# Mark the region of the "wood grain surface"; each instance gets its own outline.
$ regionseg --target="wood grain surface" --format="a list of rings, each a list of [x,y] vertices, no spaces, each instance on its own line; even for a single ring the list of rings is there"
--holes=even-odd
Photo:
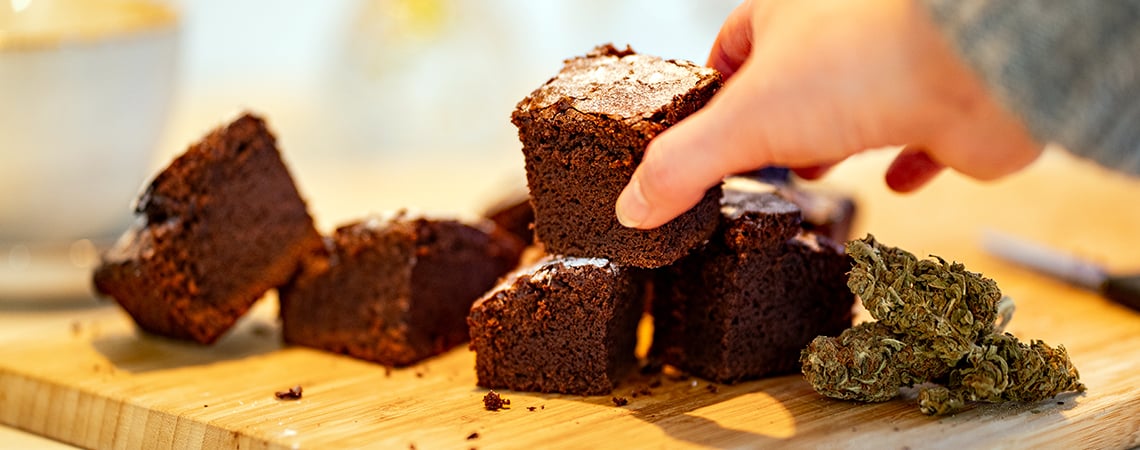
[[[912,394],[888,403],[866,404],[822,399],[797,375],[729,385],[665,375],[633,376],[608,396],[587,397],[502,391],[511,402],[510,410],[485,411],[481,400],[486,391],[474,385],[473,355],[464,347],[410,368],[396,370],[314,350],[281,347],[272,294],[215,347],[202,347],[139,334],[126,316],[113,306],[88,309],[29,332],[0,333],[0,423],[79,446],[101,448],[548,448],[684,448],[688,447],[955,448],[999,447],[1104,448],[1140,445],[1140,314],[1079,290],[982,254],[978,240],[984,227],[1013,233],[1100,261],[1112,270],[1140,272],[1140,183],[1053,151],[1027,171],[996,184],[982,184],[946,173],[920,193],[904,196],[887,193],[880,179],[890,155],[879,153],[851,160],[826,179],[827,187],[856,193],[861,210],[856,232],[872,232],[885,243],[958,261],[993,278],[1017,303],[1017,314],[1007,330],[1019,337],[1066,345],[1089,390],[1033,404],[981,405],[951,417],[928,417],[919,413]],[[277,400],[274,392],[301,384],[304,397],[294,401]],[[424,186],[419,196],[444,195],[455,186]],[[340,199],[348,208],[369,209],[358,202]],[[5,312],[4,324],[18,322],[20,316]],[[615,407],[612,396],[627,398],[627,406]],[[395,204],[405,198],[367,204]]]

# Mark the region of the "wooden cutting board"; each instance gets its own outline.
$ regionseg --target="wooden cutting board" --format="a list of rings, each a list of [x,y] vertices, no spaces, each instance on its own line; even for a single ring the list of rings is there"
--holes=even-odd
[[[1009,331],[1022,338],[1066,345],[1089,390],[1033,404],[981,405],[951,417],[931,418],[919,413],[912,396],[881,404],[864,404],[822,399],[797,375],[729,385],[665,375],[635,376],[607,396],[588,397],[503,391],[511,409],[494,412],[483,409],[484,389],[474,386],[473,355],[464,347],[410,368],[397,370],[304,348],[282,348],[275,319],[275,297],[267,296],[241,324],[214,347],[201,347],[138,334],[127,317],[112,306],[87,310],[66,323],[5,339],[0,349],[0,423],[83,447],[116,448],[518,448],[846,447],[857,448],[1062,447],[1124,447],[1140,445],[1140,314],[982,254],[977,241],[983,226],[1011,232],[1100,260],[1113,269],[1140,271],[1140,181],[1115,175],[1053,152],[1029,170],[999,184],[983,185],[952,175],[942,175],[933,186],[913,196],[887,194],[879,180],[888,158],[877,154],[847,163],[828,179],[836,188],[858,193],[861,208],[858,232],[873,231],[882,242],[959,261],[995,279],[1019,306]],[[303,398],[293,401],[277,400],[273,393],[302,385]],[[628,399],[627,406],[615,406],[614,396]]]

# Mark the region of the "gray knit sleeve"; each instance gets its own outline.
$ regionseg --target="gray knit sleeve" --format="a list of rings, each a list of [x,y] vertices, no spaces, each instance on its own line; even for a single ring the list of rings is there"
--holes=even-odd
[[[1036,140],[1060,144],[1073,153],[1090,158],[1109,168],[1140,174],[1140,0],[923,0],[937,23],[962,55],[979,73],[1000,100],[1023,119]]]

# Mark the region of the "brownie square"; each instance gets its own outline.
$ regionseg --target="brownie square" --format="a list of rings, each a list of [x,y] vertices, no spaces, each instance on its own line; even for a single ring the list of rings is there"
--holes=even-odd
[[[137,221],[104,256],[93,277],[97,292],[113,297],[143,330],[160,335],[210,344],[226,331],[267,291],[284,283],[296,272],[302,256],[321,246],[320,237],[270,134],[263,120],[247,113],[193,145],[154,178],[136,204]]]
[[[636,328],[642,312],[644,282],[635,270],[598,258],[554,257],[515,272],[473,305],[468,320],[471,336],[471,347],[476,353],[477,384],[486,388],[587,395],[608,394],[635,363]]]
[[[456,220],[416,217],[400,212],[390,217],[375,217],[339,227],[326,242],[326,252],[308,260],[302,273],[293,281],[279,290],[284,340],[288,343],[321,349],[387,365],[404,366],[444,352],[468,339],[466,317],[472,303],[496,283],[498,278],[515,267],[524,245],[516,238],[489,221],[467,223]]]
[[[675,261],[712,235],[718,222],[720,187],[711,188],[694,208],[656,230],[640,230],[623,227],[618,221],[614,210],[616,199],[643,158],[646,146],[653,137],[703,106],[721,85],[721,77],[717,71],[687,62],[642,55],[608,45],[599,47],[587,55],[567,60],[562,71],[519,103],[511,118],[519,129],[534,212],[536,236],[552,254],[607,258],[619,264],[647,268],[661,267]]]
[[[854,198],[841,192],[800,187],[793,182],[790,170],[780,167],[767,167],[758,170],[725,178],[723,189],[729,189],[735,186],[751,190],[760,189],[775,193],[799,207],[803,216],[803,228],[816,234],[825,236],[838,243],[845,243],[851,239],[851,231],[855,221],[858,208]]]
[[[836,335],[851,325],[854,297],[846,287],[846,273],[851,266],[841,247],[828,239],[801,230],[799,208],[773,193],[760,194],[726,189],[723,208],[724,224],[707,246],[657,274],[653,307],[655,331],[651,354],[662,362],[711,380],[727,383],[797,371],[799,352],[818,335]]]

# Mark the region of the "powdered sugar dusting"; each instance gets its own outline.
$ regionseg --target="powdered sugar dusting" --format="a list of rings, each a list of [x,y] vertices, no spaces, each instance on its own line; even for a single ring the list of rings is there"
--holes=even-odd
[[[383,229],[394,223],[401,222],[412,222],[418,220],[424,220],[440,222],[453,221],[476,229],[486,234],[492,234],[496,226],[494,222],[479,216],[464,214],[440,213],[409,208],[404,208],[395,210],[371,213],[360,222],[365,228],[376,230]]]
[[[561,259],[556,260],[553,262],[559,262],[563,265],[569,267],[582,267],[587,265],[591,265],[600,268],[604,268],[612,263],[607,258],[591,257],[564,257]]]
[[[499,284],[487,292],[483,298],[488,298],[501,291],[508,289],[519,280],[524,278],[533,283],[541,283],[548,282],[552,276],[565,268],[593,267],[605,270],[616,275],[621,268],[607,259],[594,257],[590,258],[578,257],[548,256],[532,264],[518,269],[503,277]]]
[[[603,258],[563,257],[558,257],[552,259],[541,261],[531,276],[530,280],[535,283],[548,282],[553,275],[557,273],[563,268],[575,268],[591,266],[601,269],[607,269],[612,273],[617,273],[617,266],[613,264],[607,259]]]

